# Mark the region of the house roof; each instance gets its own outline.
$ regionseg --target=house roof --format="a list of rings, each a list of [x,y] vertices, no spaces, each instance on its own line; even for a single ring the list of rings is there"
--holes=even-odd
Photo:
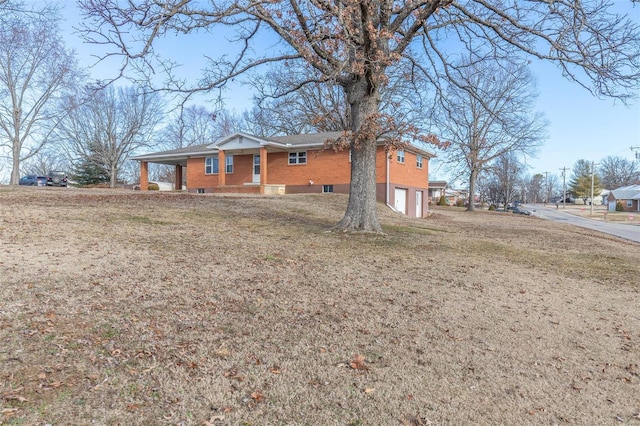
[[[337,132],[329,132],[310,134],[266,137],[260,137],[243,133],[237,133],[231,134],[213,143],[190,146],[190,147],[169,150],[133,156],[132,159],[140,161],[146,161],[164,164],[184,164],[187,158],[192,157],[210,155],[214,155],[227,144],[232,149],[267,147],[277,150],[288,150],[294,148],[322,148],[327,140],[338,138],[343,132],[335,131]],[[429,158],[435,157],[436,155],[413,145],[408,145],[406,149]],[[247,141],[244,147],[240,147],[241,141]],[[382,139],[379,144],[384,143]]]
[[[640,200],[640,185],[632,185],[630,186],[622,187],[611,191],[611,192],[616,200],[623,200],[636,199]]]

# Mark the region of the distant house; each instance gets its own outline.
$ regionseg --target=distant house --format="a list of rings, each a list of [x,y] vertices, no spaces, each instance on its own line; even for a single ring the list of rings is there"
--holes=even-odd
[[[351,163],[350,150],[336,151],[326,147],[326,141],[340,137],[341,132],[324,133],[275,137],[260,137],[238,132],[213,143],[135,156],[133,159],[140,162],[140,190],[148,189],[148,163],[175,165],[176,185],[178,189],[186,176],[186,190],[195,193],[241,193],[264,194],[325,193],[348,193],[350,189]],[[376,169],[377,199],[398,211],[413,217],[424,217],[428,211],[428,164],[434,154],[410,145],[404,149],[388,151],[382,141],[377,146]]]
[[[616,205],[619,201],[622,205],[623,211],[635,212],[640,210],[640,185],[631,185],[612,190],[610,191],[607,199],[608,203],[608,211],[616,211]]]
[[[428,197],[429,203],[437,203],[442,195],[445,195],[445,191],[447,187],[447,181],[429,181],[429,188],[428,192],[429,196]]]

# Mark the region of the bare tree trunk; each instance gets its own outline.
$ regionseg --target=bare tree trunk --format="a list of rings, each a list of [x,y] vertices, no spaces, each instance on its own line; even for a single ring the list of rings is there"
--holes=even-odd
[[[476,168],[472,168],[471,170],[469,182],[469,189],[468,202],[467,211],[475,211],[475,190],[477,179],[478,172],[477,172]]]
[[[110,188],[114,188],[116,187],[117,177],[117,171],[118,171],[114,164],[113,166],[112,164],[111,169],[110,184]]]
[[[20,141],[14,141],[13,146],[12,165],[12,169],[10,179],[10,185],[18,185],[20,177],[20,157],[21,145]]]
[[[376,165],[377,131],[374,120],[378,113],[378,91],[363,77],[345,89],[350,104],[352,117],[352,130],[358,142],[351,144],[351,178],[349,199],[345,215],[335,228],[342,230],[381,233],[382,229],[377,216],[376,189]]]

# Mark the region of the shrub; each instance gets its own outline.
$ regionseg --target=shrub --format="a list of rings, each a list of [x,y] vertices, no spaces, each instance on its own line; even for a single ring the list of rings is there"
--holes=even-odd
[[[494,211],[496,210],[496,206],[493,204],[491,204],[488,209],[490,211]]]
[[[149,183],[148,186],[148,190],[153,191],[159,191],[159,185],[156,183]]]
[[[458,199],[456,202],[456,206],[459,207],[464,207],[465,205],[465,200],[463,199]]]
[[[440,206],[445,206],[447,205],[447,201],[445,196],[443,195],[442,194],[437,204]]]
[[[616,207],[615,210],[618,211],[624,211],[624,209],[623,205],[621,201],[617,201],[616,203]]]

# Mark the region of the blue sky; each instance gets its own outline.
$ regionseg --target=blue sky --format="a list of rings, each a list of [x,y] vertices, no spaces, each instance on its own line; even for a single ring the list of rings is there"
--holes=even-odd
[[[563,78],[555,65],[538,61],[531,64],[538,80],[539,95],[537,106],[549,122],[548,137],[535,158],[528,158],[529,174],[545,173],[560,175],[560,169],[564,167],[571,168],[578,159],[597,162],[609,155],[624,157],[630,160],[635,158],[631,146],[640,147],[640,100],[635,100],[628,106],[611,99],[598,99],[583,88]],[[181,56],[180,62],[186,62],[182,69],[191,75],[199,76],[199,69],[203,63],[201,57],[204,50],[199,42],[206,45],[210,55],[212,49],[225,49],[224,39],[209,35],[196,37],[189,35],[182,38],[177,38],[167,44],[169,53]],[[70,28],[77,20],[78,13],[75,9],[74,3],[68,2],[64,14],[67,19],[63,26],[69,46],[76,49],[81,66],[92,65],[91,53],[96,51],[97,47],[80,43],[78,37],[71,34]],[[238,112],[251,106],[251,94],[243,87],[236,87],[231,91],[226,91],[227,109]],[[640,23],[640,4],[633,5],[630,0],[614,0],[616,11],[629,13],[634,20]],[[91,72],[93,78],[111,77],[116,70],[114,64],[101,64]],[[443,173],[434,167],[435,178],[446,179]],[[193,52],[186,46],[194,46]]]

